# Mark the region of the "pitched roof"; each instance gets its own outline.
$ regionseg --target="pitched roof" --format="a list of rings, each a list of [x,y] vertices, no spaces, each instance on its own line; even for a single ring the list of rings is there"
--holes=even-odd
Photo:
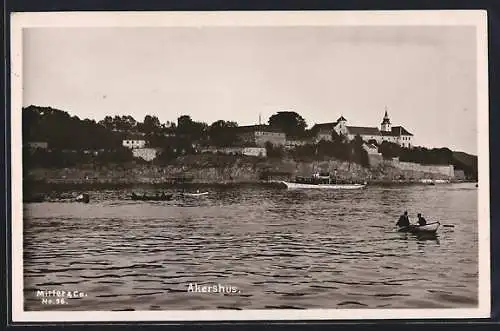
[[[380,135],[380,132],[378,128],[376,127],[362,127],[349,126],[345,127],[347,128],[349,134],[358,135],[370,135],[374,136],[376,135]]]
[[[338,122],[328,122],[330,123],[325,123],[315,124],[311,129],[311,131],[330,131],[334,129]]]
[[[392,133],[395,135],[406,135],[413,136],[413,134],[406,130],[404,127],[400,126],[394,126],[396,127],[392,127]]]
[[[337,121],[337,123],[341,121],[347,121],[342,115]]]
[[[392,127],[390,132],[386,132],[382,131],[381,134],[384,136],[399,136],[403,135],[412,136],[414,135],[412,134],[405,129],[404,127],[400,126],[395,126],[393,127]]]

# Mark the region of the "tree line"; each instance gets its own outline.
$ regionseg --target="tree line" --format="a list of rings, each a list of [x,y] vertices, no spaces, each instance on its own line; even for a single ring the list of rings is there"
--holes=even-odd
[[[233,147],[246,145],[237,133],[238,123],[234,121],[217,120],[211,124],[193,120],[189,115],[179,116],[176,122],[161,123],[157,116],[146,115],[141,122],[129,115],[119,116],[105,116],[103,120],[98,121],[71,116],[68,112],[48,107],[30,106],[23,109],[22,117],[23,123],[23,142],[47,142],[51,151],[50,155],[42,151],[31,152],[25,151],[25,161],[46,166],[70,166],[90,160],[95,163],[126,162],[133,159],[131,151],[122,147],[122,141],[132,134],[141,134],[149,147],[161,147],[164,151],[159,158],[159,162],[166,162],[182,154],[197,153],[197,146]],[[357,136],[351,141],[342,136],[337,135],[334,130],[331,141],[311,142],[287,151],[283,147],[266,144],[267,156],[279,158],[288,157],[300,160],[309,160],[329,157],[360,164],[364,166],[369,166],[368,153],[364,150],[362,137]],[[477,174],[477,167],[454,157],[454,152],[446,148],[428,149],[421,147],[403,148],[394,143],[384,142],[378,146],[383,158],[399,157],[401,161],[414,162],[424,164],[451,164],[469,174]],[[284,132],[288,139],[310,139],[315,135],[301,115],[292,111],[281,111],[270,116],[267,123],[270,127]],[[88,152],[100,150],[97,155]],[[64,153],[68,149],[72,153]]]
[[[234,129],[239,126],[237,122],[233,121],[218,120],[209,125],[203,122],[195,121],[188,115],[183,115],[177,118],[177,122],[171,122],[161,123],[157,116],[146,115],[141,122],[129,115],[117,116],[105,116],[103,120],[98,122],[88,119],[81,119],[77,116],[71,116],[67,112],[49,107],[30,106],[23,109],[23,141],[46,141],[51,148],[62,149],[107,149],[120,146],[123,139],[133,133],[138,133],[142,134],[151,147],[163,147],[170,137],[175,137],[179,139],[187,139],[198,144],[213,145],[219,147],[226,147],[238,145],[242,143]],[[270,127],[283,131],[289,138],[303,138],[311,134],[306,129],[307,123],[297,112],[283,111],[272,115],[267,122]]]

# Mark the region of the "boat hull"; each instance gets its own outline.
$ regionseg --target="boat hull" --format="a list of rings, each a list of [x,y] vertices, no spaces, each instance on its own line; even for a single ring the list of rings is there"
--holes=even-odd
[[[289,189],[337,189],[335,190],[344,189],[360,189],[365,187],[367,185],[363,184],[311,184],[297,183],[282,181],[283,184]]]
[[[210,193],[208,192],[201,192],[199,193],[183,193],[184,196],[195,197],[207,195]]]
[[[423,226],[413,225],[411,225],[407,227],[402,227],[398,229],[399,232],[420,233],[425,234],[425,233],[429,234],[433,234],[437,232],[438,228],[440,227],[440,223],[438,222],[432,222],[434,223],[430,223]]]
[[[442,179],[421,179],[420,182],[421,183],[432,185],[439,184],[449,184],[450,182],[450,180]]]
[[[138,201],[168,201],[172,200],[173,196],[172,194],[167,195],[163,196],[150,196],[138,195],[132,194],[131,196],[131,200]]]

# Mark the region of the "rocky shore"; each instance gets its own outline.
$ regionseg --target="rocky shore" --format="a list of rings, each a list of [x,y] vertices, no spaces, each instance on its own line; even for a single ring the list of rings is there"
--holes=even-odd
[[[423,179],[439,179],[454,180],[454,178],[440,174],[403,170],[388,165],[380,164],[375,167],[365,168],[357,164],[339,161],[334,159],[319,161],[305,161],[270,159],[262,159],[254,157],[231,156],[223,155],[193,155],[179,158],[166,165],[138,163],[117,164],[107,165],[83,164],[77,167],[57,169],[37,168],[25,168],[24,181],[29,182],[40,182],[51,184],[125,185],[156,184],[170,184],[174,185],[183,184],[221,184],[225,185],[238,184],[260,184],[292,179],[296,176],[308,176],[316,172],[328,172],[336,175],[339,180],[356,182],[363,181],[382,184],[395,183],[416,183]]]

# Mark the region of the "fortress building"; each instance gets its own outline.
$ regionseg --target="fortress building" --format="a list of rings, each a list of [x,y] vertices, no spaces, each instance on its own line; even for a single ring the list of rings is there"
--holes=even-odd
[[[257,146],[262,147],[268,142],[272,143],[275,146],[281,146],[285,145],[286,141],[286,137],[285,133],[277,129],[272,128],[267,125],[251,125],[247,126],[240,126],[235,129],[238,135],[242,140],[244,142],[253,146]]]
[[[326,140],[331,141],[334,130],[336,134],[346,136],[350,141],[357,135],[361,136],[362,139],[367,142],[374,141],[380,144],[384,141],[395,143],[406,148],[411,148],[413,135],[402,126],[391,126],[390,119],[386,110],[379,129],[378,127],[369,127],[347,126],[347,120],[342,116],[335,122],[315,124],[312,129],[315,134],[316,141]]]

